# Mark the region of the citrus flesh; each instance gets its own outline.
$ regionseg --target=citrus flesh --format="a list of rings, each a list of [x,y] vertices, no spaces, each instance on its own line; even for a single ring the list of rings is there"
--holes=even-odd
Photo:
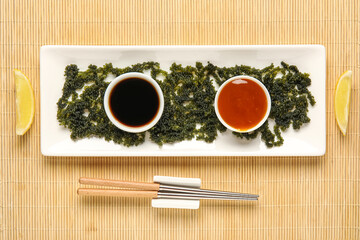
[[[15,82],[16,96],[16,135],[24,135],[30,128],[34,118],[35,110],[35,102],[33,89],[29,80],[20,70],[14,69]]]
[[[346,135],[348,123],[349,116],[350,100],[351,91],[352,77],[352,71],[345,71],[340,77],[337,83],[335,93],[335,113],[337,124],[344,136],[345,135]]]

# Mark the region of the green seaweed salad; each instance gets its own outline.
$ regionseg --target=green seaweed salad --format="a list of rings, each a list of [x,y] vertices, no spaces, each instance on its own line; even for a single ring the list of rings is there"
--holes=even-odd
[[[149,73],[159,84],[164,94],[165,106],[162,117],[156,125],[148,131],[151,140],[160,146],[167,143],[172,143],[195,138],[209,143],[215,140],[219,132],[223,132],[227,129],[218,121],[213,105],[216,92],[214,85],[220,86],[226,80],[237,75],[248,75],[261,80],[270,93],[272,101],[271,111],[268,120],[258,129],[249,133],[232,133],[237,137],[250,140],[255,138],[260,134],[267,147],[281,146],[284,141],[281,133],[291,126],[295,129],[299,129],[305,123],[309,123],[310,119],[307,115],[309,103],[314,106],[315,100],[308,88],[311,84],[310,74],[300,72],[296,66],[281,62],[281,66],[276,67],[272,64],[262,69],[253,68],[249,66],[219,67],[207,62],[207,66],[199,62],[194,66],[184,66],[175,63],[171,66],[169,71],[162,70],[158,62],[145,62],[122,68],[116,68],[110,62],[102,67],[89,65],[87,70],[81,72],[75,64],[68,65],[65,70],[65,82],[63,88],[63,94],[58,101],[57,119],[61,125],[69,129],[73,140],[81,139],[87,137],[97,137],[127,146],[139,145],[145,141],[145,133],[129,133],[121,130],[114,126],[107,117],[103,105],[103,99],[105,91],[109,83],[110,76],[114,77],[129,72],[141,72]],[[269,120],[274,120],[274,126],[270,130]]]

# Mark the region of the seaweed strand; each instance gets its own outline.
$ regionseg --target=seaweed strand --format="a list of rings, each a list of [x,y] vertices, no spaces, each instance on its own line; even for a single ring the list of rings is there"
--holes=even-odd
[[[69,129],[73,140],[77,140],[87,137],[97,137],[127,146],[135,146],[141,144],[145,141],[145,133],[129,133],[121,130],[114,126],[107,117],[103,105],[103,99],[105,91],[109,83],[107,80],[110,75],[114,77],[129,72],[148,72],[159,84],[164,94],[165,105],[163,115],[157,124],[148,131],[152,141],[159,145],[194,139],[211,143],[215,140],[219,132],[223,132],[227,130],[217,119],[213,105],[216,92],[214,85],[220,85],[228,79],[237,75],[248,75],[261,80],[269,91],[272,101],[272,106],[269,119],[275,123],[272,131],[267,120],[259,129],[249,133],[233,133],[237,137],[249,140],[254,139],[260,134],[267,147],[281,146],[284,141],[281,133],[291,126],[295,129],[300,129],[304,124],[309,123],[310,119],[307,114],[309,105],[314,106],[315,100],[308,88],[311,84],[310,74],[300,72],[296,66],[281,62],[281,65],[276,67],[272,64],[262,69],[258,69],[243,65],[231,67],[218,67],[209,62],[205,66],[198,61],[195,66],[184,66],[174,63],[170,68],[169,72],[162,70],[158,62],[145,62],[122,68],[115,68],[110,62],[101,67],[89,65],[87,70],[81,72],[75,64],[68,65],[65,70],[65,81],[62,94],[57,103],[58,108],[57,117],[59,124]]]

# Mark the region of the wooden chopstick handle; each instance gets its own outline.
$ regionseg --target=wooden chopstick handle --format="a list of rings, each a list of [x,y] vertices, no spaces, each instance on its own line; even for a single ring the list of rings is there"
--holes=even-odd
[[[95,196],[108,196],[127,197],[139,197],[152,198],[156,198],[157,196],[157,191],[141,191],[131,190],[111,189],[105,189],[85,188],[79,188],[77,191],[78,195]]]
[[[135,182],[118,180],[105,179],[81,177],[79,180],[80,183],[83,184],[101,186],[106,186],[122,188],[132,188],[144,190],[157,191],[159,190],[160,184],[156,183]]]

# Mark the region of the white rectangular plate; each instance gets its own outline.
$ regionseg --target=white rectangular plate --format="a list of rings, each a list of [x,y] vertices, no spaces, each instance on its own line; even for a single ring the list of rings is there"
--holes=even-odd
[[[326,71],[325,58],[325,48],[320,45],[271,45],[263,46],[256,45],[252,46],[42,46],[40,53],[41,112],[41,153],[48,156],[317,156],[325,154],[326,147],[325,88]],[[162,148],[148,140],[142,145],[134,147],[126,147],[97,138],[91,138],[74,141],[70,140],[70,131],[59,125],[56,117],[57,111],[57,102],[61,95],[64,82],[64,69],[69,64],[77,64],[81,70],[85,70],[90,63],[100,66],[106,63],[111,63],[116,67],[123,67],[146,61],[158,61],[162,68],[168,70],[173,61],[185,65],[193,65],[198,61],[205,63],[209,61],[218,66],[248,65],[253,67],[262,68],[271,64],[279,65],[283,61],[297,66],[301,72],[308,72],[312,80],[311,90],[317,102],[314,107],[309,106],[309,115],[311,122],[303,126],[298,132],[290,128],[283,133],[284,143],[281,147],[267,148],[264,142],[259,137],[251,141],[242,140],[234,136],[228,131],[222,134],[211,144],[194,140],[181,142],[174,144],[165,144]]]

